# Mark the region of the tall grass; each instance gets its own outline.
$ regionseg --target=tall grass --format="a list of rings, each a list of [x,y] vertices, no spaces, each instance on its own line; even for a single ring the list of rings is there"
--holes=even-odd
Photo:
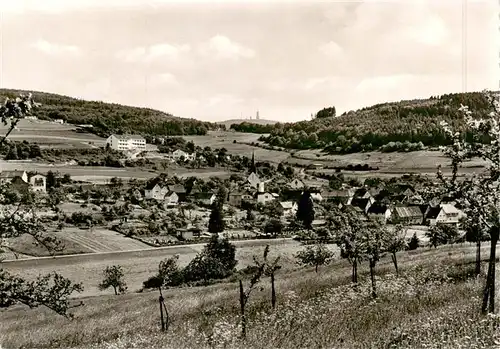
[[[157,293],[151,292],[84,299],[86,306],[75,309],[76,318],[71,322],[42,309],[30,310],[18,308],[0,312],[0,343],[6,348],[113,348],[117,349],[134,348],[315,348],[494,348],[500,341],[500,318],[496,316],[481,317],[479,310],[483,280],[470,278],[474,257],[473,250],[449,247],[401,255],[401,277],[394,276],[390,260],[383,260],[378,271],[378,299],[371,300],[370,287],[365,269],[360,274],[361,283],[355,287],[349,283],[350,266],[344,261],[339,261],[316,274],[313,269],[283,272],[277,275],[278,305],[276,311],[271,311],[269,280],[263,280],[262,286],[249,302],[247,315],[248,321],[247,338],[244,343],[239,339],[238,292],[236,283],[223,283],[201,288],[184,288],[167,290],[164,294],[172,322],[168,333],[160,333]]]

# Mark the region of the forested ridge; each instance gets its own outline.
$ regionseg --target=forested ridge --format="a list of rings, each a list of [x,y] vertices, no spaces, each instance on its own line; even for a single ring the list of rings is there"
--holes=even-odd
[[[95,134],[105,137],[112,133],[123,134],[130,133],[148,135],[204,135],[208,130],[221,126],[193,119],[181,118],[157,110],[96,101],[88,101],[56,94],[33,91],[33,98],[36,102],[41,104],[35,113],[39,119],[48,120],[62,119],[71,124],[93,124]],[[0,89],[0,100],[4,101],[5,97],[15,98],[21,93],[28,93],[32,91]]]
[[[484,92],[472,92],[470,93],[456,93],[439,96],[433,96],[428,99],[412,100],[379,104],[345,113],[337,117],[323,117],[312,120],[293,123],[279,123],[266,128],[266,132],[271,134],[260,139],[271,145],[292,149],[323,149],[330,153],[350,153],[375,150],[388,151],[409,151],[449,144],[450,142],[439,123],[444,120],[463,132],[467,138],[471,136],[466,132],[462,113],[459,109],[462,104],[470,107],[474,117],[484,117],[493,110]],[[246,124],[230,127],[241,132],[265,133],[259,125],[250,125]]]

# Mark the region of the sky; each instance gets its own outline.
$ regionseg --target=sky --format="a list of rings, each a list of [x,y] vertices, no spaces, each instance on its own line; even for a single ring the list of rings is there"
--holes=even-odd
[[[211,121],[254,117],[258,109],[261,118],[286,122],[305,120],[324,107],[335,106],[338,114],[383,102],[422,98],[445,93],[499,89],[500,69],[500,4],[495,0],[322,1],[216,1],[118,0],[0,0],[0,87],[50,92],[79,98],[155,108],[178,116]]]

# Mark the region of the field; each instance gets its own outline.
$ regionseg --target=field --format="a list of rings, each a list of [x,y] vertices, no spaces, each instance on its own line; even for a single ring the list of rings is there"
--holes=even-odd
[[[203,148],[207,146],[214,148],[226,148],[229,154],[251,157],[254,151],[256,161],[268,161],[278,163],[287,159],[290,155],[289,153],[280,151],[269,150],[240,143],[248,143],[257,142],[260,135],[248,133],[230,132],[209,131],[207,135],[201,136],[183,136],[186,140],[194,142],[194,144]],[[238,143],[233,143],[234,139]]]
[[[298,161],[302,160],[307,161],[313,161],[331,166],[346,166],[350,164],[354,165],[359,164],[367,164],[372,167],[379,167],[380,170],[385,172],[398,171],[404,172],[405,171],[416,170],[424,172],[430,170],[435,172],[437,165],[441,165],[448,168],[452,162],[439,151],[433,151],[429,150],[406,153],[387,153],[375,152],[359,153],[340,155],[326,155],[318,151],[308,151],[299,151],[295,153]],[[465,165],[472,168],[480,166],[484,166],[485,163],[479,159],[474,159]]]
[[[89,148],[105,145],[105,139],[92,134],[82,133],[77,133],[75,125],[61,124],[39,120],[26,120],[22,119],[17,126],[18,130],[14,130],[9,136],[9,139],[16,140],[25,140],[38,143],[41,147],[74,148]],[[5,134],[9,127],[2,124],[0,126],[0,134]]]
[[[362,265],[360,272],[361,283],[356,287],[349,286],[350,265],[344,260],[339,260],[315,273],[312,268],[280,270],[277,275],[278,306],[275,312],[269,310],[269,285],[266,279],[254,292],[249,302],[247,339],[244,343],[239,341],[237,284],[232,281],[207,287],[180,288],[163,291],[171,321],[169,331],[163,335],[159,330],[157,292],[131,293],[121,296],[106,296],[83,298],[84,306],[73,309],[75,319],[69,320],[53,314],[42,308],[33,310],[17,307],[0,312],[0,343],[9,348],[137,348],[349,348],[493,348],[499,339],[498,328],[500,321],[499,317],[483,317],[478,313],[483,280],[464,279],[470,268],[468,263],[474,260],[474,248],[467,244],[404,252],[399,254],[400,276],[396,279],[390,259],[384,258],[377,267],[378,299],[371,302],[366,263]],[[81,268],[74,266],[74,275],[90,273],[88,266],[84,262]],[[425,275],[434,281],[422,281]],[[142,264],[133,269],[145,269]]]
[[[6,261],[1,264],[3,268],[14,273],[19,273],[27,277],[32,277],[52,271],[56,271],[67,277],[79,282],[83,282],[85,289],[80,297],[100,295],[104,294],[96,288],[100,280],[102,270],[107,266],[117,264],[122,265],[126,273],[130,290],[134,291],[142,288],[142,283],[157,270],[160,261],[178,253],[180,265],[185,265],[203,248],[203,244],[190,245],[144,249],[140,250],[120,252],[107,252],[94,254],[33,258],[24,260]],[[237,251],[238,267],[242,268],[252,263],[253,254],[260,255],[265,245],[269,243],[272,247],[277,249],[273,253],[283,255],[285,261],[290,260],[290,256],[298,250],[299,244],[292,240],[249,240],[234,243],[239,247]],[[86,242],[90,250],[103,243],[103,238],[93,243],[89,241],[88,236]],[[287,263],[289,268],[294,267],[292,263]],[[83,245],[82,237],[77,243]],[[115,243],[122,248],[123,244]]]

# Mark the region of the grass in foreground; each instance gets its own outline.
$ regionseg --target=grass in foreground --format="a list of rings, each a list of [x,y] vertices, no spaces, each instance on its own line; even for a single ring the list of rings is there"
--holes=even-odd
[[[107,348],[376,348],[494,348],[499,338],[500,318],[495,316],[483,317],[478,313],[483,280],[464,278],[474,265],[461,263],[474,261],[473,249],[461,247],[446,247],[435,250],[426,250],[403,254],[401,260],[402,275],[396,278],[389,260],[382,262],[378,270],[379,299],[371,301],[366,269],[359,275],[363,281],[355,288],[349,284],[350,266],[344,261],[338,261],[318,274],[309,269],[285,272],[278,276],[278,307],[274,313],[270,309],[268,279],[264,281],[249,302],[248,338],[245,344],[239,340],[238,294],[236,284],[224,283],[202,288],[182,288],[165,291],[166,303],[171,316],[171,327],[165,335],[159,331],[157,292],[150,292],[113,297],[97,297],[85,299],[85,306],[75,309],[76,318],[71,322],[43,309],[29,310],[18,308],[1,313],[0,332],[0,343],[8,348],[41,348],[70,347],[102,349]]]

